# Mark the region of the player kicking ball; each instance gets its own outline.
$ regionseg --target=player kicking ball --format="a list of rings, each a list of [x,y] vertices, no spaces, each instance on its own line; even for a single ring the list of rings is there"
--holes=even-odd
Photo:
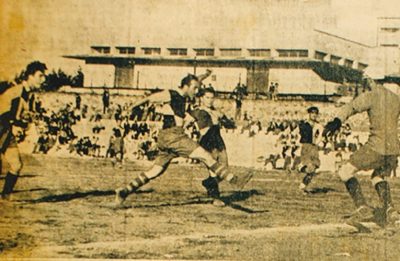
[[[344,183],[348,192],[353,200],[356,208],[349,219],[348,224],[352,225],[361,222],[375,221],[373,208],[368,205],[365,199],[359,182],[355,175],[359,170],[373,170],[371,177],[371,181],[377,193],[386,214],[386,222],[392,224],[399,220],[399,214],[395,209],[392,201],[389,183],[386,179],[394,165],[400,153],[400,146],[398,136],[398,121],[400,113],[400,101],[398,96],[370,78],[366,78],[364,82],[370,90],[361,94],[348,104],[343,107],[335,119],[331,121],[325,126],[324,135],[331,136],[340,129],[343,122],[351,116],[363,112],[367,112],[370,124],[370,134],[367,143],[351,155],[349,162],[343,165],[338,171],[339,176]]]
[[[135,104],[137,106],[146,103],[162,105],[163,124],[158,136],[158,146],[160,151],[152,168],[145,172],[139,174],[125,187],[116,189],[116,204],[121,205],[129,195],[137,190],[141,187],[162,174],[166,171],[172,159],[178,157],[182,157],[196,159],[201,162],[221,180],[225,180],[231,184],[235,189],[242,189],[247,182],[251,179],[253,173],[248,173],[238,176],[228,172],[227,166],[216,161],[211,154],[201,147],[198,143],[191,139],[185,134],[184,129],[187,125],[194,121],[193,117],[186,111],[186,99],[194,97],[200,85],[202,79],[210,75],[210,70],[206,76],[197,78],[195,75],[190,74],[183,78],[179,87],[177,90],[167,90],[151,95]]]

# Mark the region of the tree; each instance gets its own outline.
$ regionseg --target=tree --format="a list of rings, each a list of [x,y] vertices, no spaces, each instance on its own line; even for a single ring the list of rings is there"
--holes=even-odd
[[[67,75],[65,72],[60,69],[58,69],[58,71],[53,70],[52,72],[47,75],[46,80],[43,84],[42,88],[46,91],[57,91],[60,87],[65,86],[72,86],[74,87],[83,86],[83,78],[84,76],[80,68],[79,68],[76,75],[72,76],[71,75]]]
[[[76,87],[81,87],[83,86],[84,76],[83,72],[82,71],[81,67],[79,67],[79,68],[76,75],[72,78],[72,82],[71,86]]]

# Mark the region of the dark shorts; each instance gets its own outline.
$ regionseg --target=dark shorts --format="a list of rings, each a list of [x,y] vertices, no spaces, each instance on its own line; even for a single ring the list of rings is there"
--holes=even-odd
[[[0,153],[6,153],[4,152],[8,149],[6,148],[17,148],[17,142],[14,136],[11,131],[12,130],[6,129],[8,130],[3,129],[0,135]]]
[[[184,132],[183,128],[179,127],[172,127],[164,130],[160,130],[158,137],[158,143],[159,153],[155,160],[155,164],[159,166],[163,166],[163,167],[167,166],[172,159],[178,157],[183,157],[188,158],[193,151],[199,147],[198,143],[188,137]]]
[[[301,161],[302,165],[307,166],[307,168],[316,169],[320,167],[319,151],[318,146],[312,144],[308,144],[304,143],[306,144],[302,144],[301,155]]]
[[[226,150],[221,150],[215,149],[210,152],[214,160],[215,160],[222,165],[228,167],[228,158]]]
[[[382,155],[375,151],[368,145],[365,145],[351,155],[350,159],[350,163],[355,167],[360,170],[382,170],[395,168],[397,165],[397,155]]]

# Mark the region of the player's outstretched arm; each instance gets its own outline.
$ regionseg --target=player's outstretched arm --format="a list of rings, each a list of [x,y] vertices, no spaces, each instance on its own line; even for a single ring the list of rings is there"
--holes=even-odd
[[[199,81],[200,82],[201,82],[205,79],[207,78],[212,74],[212,70],[208,69],[207,69],[205,73],[197,76],[197,77]]]
[[[333,135],[337,131],[341,128],[343,122],[347,120],[350,117],[358,113],[364,112],[369,110],[371,106],[371,100],[373,100],[373,95],[374,95],[373,91],[369,91],[361,94],[353,100],[348,104],[343,106],[335,118],[327,123],[324,129],[323,136],[328,137]]]
[[[158,92],[150,95],[134,103],[132,107],[133,108],[140,106],[147,103],[154,104],[161,104],[168,103],[170,100],[170,95],[168,90],[163,90],[165,91]]]

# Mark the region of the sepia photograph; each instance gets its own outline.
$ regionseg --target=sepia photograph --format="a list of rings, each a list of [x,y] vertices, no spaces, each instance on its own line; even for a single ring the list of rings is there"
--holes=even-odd
[[[400,260],[400,124],[400,2],[395,0],[0,0],[0,260],[319,260]]]

